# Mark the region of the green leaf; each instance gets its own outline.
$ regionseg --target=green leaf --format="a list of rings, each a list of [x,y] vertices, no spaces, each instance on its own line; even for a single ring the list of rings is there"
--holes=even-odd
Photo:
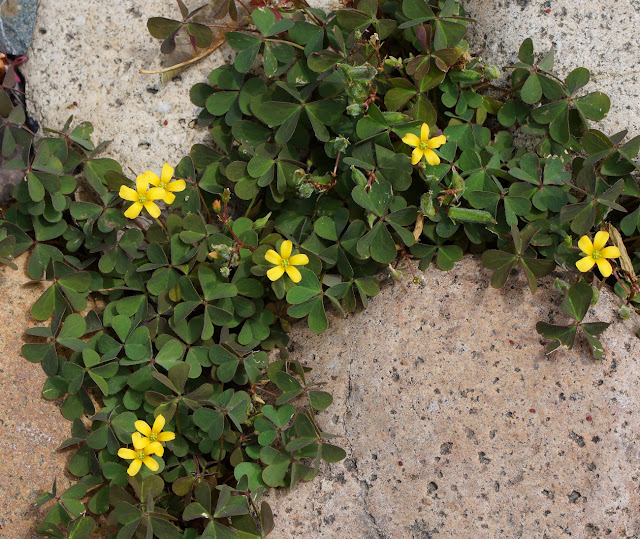
[[[462,259],[463,253],[462,249],[456,245],[445,245],[443,246],[439,246],[436,258],[436,263],[439,269],[443,271],[448,271],[454,268],[456,262]]]
[[[322,293],[322,287],[316,275],[310,270],[306,268],[301,268],[300,271],[302,277],[299,283],[289,289],[287,293],[287,302],[294,304],[302,303],[315,296]]]
[[[583,67],[579,67],[570,72],[565,81],[568,90],[571,95],[577,90],[583,87],[589,82],[590,78],[590,74],[589,70]]]
[[[323,391],[310,391],[308,395],[310,405],[316,410],[323,410],[330,406],[333,401],[331,394]]]
[[[481,210],[450,206],[447,214],[451,220],[455,222],[457,221],[469,223],[492,224],[497,224],[491,213]]]
[[[161,17],[153,17],[147,20],[147,28],[152,36],[157,39],[165,39],[181,27],[181,22]]]
[[[87,516],[79,519],[71,523],[69,527],[69,539],[85,539],[90,538],[95,528],[95,522],[93,518]]]
[[[533,42],[531,38],[526,38],[521,45],[519,50],[518,57],[522,62],[530,66],[533,66],[534,60],[534,51]]]
[[[601,92],[593,92],[585,96],[575,99],[574,103],[580,112],[587,118],[591,120],[598,121],[602,120],[610,110],[610,100],[608,96]]]
[[[558,342],[554,347],[553,343],[548,347],[547,352],[548,353],[556,349],[561,344],[566,345],[570,350],[573,346],[577,330],[577,325],[566,326],[552,325],[545,322],[538,322],[536,325],[536,329],[539,334],[548,339],[554,340]]]
[[[593,297],[593,290],[592,286],[584,281],[578,281],[569,288],[566,296],[561,306],[562,311],[566,314],[574,318],[577,322],[581,322],[586,314],[591,304]]]
[[[524,85],[521,90],[521,96],[523,101],[528,104],[532,104],[536,103],[541,100],[542,94],[542,88],[539,77],[536,73],[532,73],[527,79]]]

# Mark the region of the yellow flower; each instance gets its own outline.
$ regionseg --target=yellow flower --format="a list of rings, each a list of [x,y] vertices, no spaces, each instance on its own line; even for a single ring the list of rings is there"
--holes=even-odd
[[[415,147],[412,153],[412,164],[416,165],[424,156],[428,164],[434,166],[440,164],[440,158],[433,150],[441,146],[446,143],[446,137],[442,135],[429,139],[429,124],[423,123],[421,127],[421,135],[419,137],[412,133],[408,133],[402,140],[405,144]]]
[[[159,468],[159,464],[151,455],[155,454],[161,457],[165,450],[159,442],[150,443],[147,439],[141,437],[140,433],[133,433],[132,438],[134,449],[122,448],[118,450],[118,456],[124,459],[133,459],[127,471],[130,476],[136,475],[139,471],[143,463],[152,471],[157,471]]]
[[[621,256],[620,250],[614,246],[604,247],[609,239],[609,233],[604,231],[600,231],[596,233],[593,244],[588,236],[583,236],[578,240],[578,245],[581,250],[586,256],[576,263],[576,267],[582,272],[587,272],[596,264],[603,277],[609,277],[612,273],[612,267],[610,263],[607,259],[617,258]]]
[[[137,176],[136,182],[136,190],[124,185],[120,187],[119,196],[125,200],[135,202],[123,213],[127,218],[134,219],[139,215],[143,207],[147,210],[152,217],[157,218],[160,214],[160,208],[152,201],[163,198],[165,192],[159,188],[153,188],[149,189],[149,182],[144,174]]]
[[[275,281],[282,277],[285,271],[294,283],[299,283],[302,277],[298,269],[293,266],[298,265],[305,265],[310,262],[306,254],[298,254],[291,256],[293,246],[291,241],[287,240],[282,242],[279,253],[272,249],[268,250],[265,255],[265,259],[270,263],[276,266],[267,271],[267,276],[271,281]]]
[[[186,187],[186,182],[182,179],[171,182],[174,172],[174,168],[167,163],[162,167],[161,178],[151,171],[146,171],[142,174],[148,182],[155,187],[162,189],[164,193],[161,199],[167,204],[171,204],[175,199],[174,192],[182,192]]]
[[[159,414],[151,428],[145,421],[139,420],[135,422],[135,427],[144,438],[140,438],[150,444],[157,442],[166,442],[175,439],[175,433],[168,431],[162,432],[166,420],[162,414]],[[162,456],[161,454],[157,456]]]

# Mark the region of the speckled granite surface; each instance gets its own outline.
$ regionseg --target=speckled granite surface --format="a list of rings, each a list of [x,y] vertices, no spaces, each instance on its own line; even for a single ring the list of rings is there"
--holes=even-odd
[[[490,274],[476,258],[468,257],[446,274],[432,267],[419,287],[406,282],[385,287],[366,310],[344,320],[332,318],[328,332],[318,337],[296,329],[292,357],[313,367],[312,380],[328,382],[336,401],[320,418],[321,429],[345,436],[346,462],[324,468],[320,477],[288,494],[276,494],[276,537],[451,538],[576,537],[637,537],[640,532],[640,341],[635,335],[639,320],[615,323],[603,336],[605,361],[594,361],[585,346],[544,356],[544,343],[535,330],[537,320],[566,320],[559,308],[561,298],[547,277],[534,297],[519,278],[500,291],[488,287]],[[616,298],[606,291],[588,317],[608,322],[616,319]]]
[[[21,270],[17,271],[0,265],[0,291],[2,298],[0,309],[0,526],[0,538],[26,538],[37,537],[33,530],[46,513],[34,507],[33,503],[41,492],[50,489],[55,477],[61,489],[70,484],[63,471],[69,456],[67,452],[56,452],[56,448],[70,435],[70,424],[59,413],[59,402],[42,399],[41,393],[46,377],[39,364],[28,363],[20,354],[24,332],[29,327],[36,325],[29,315],[29,308],[44,290],[40,285],[24,287],[24,283],[29,280],[24,270],[26,258],[23,254],[17,261]]]

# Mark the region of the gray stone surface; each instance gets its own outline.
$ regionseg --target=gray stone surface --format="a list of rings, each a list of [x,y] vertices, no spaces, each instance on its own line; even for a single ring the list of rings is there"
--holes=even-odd
[[[30,44],[36,17],[36,0],[3,0],[0,5],[0,51],[13,55],[21,55],[25,54]]]
[[[192,145],[208,140],[206,130],[193,127],[192,122],[200,111],[189,101],[189,90],[195,83],[205,82],[211,70],[230,60],[233,51],[225,45],[181,74],[179,78],[162,86],[159,75],[142,75],[140,69],[160,69],[167,60],[160,52],[160,41],[151,37],[146,28],[147,19],[154,16],[179,17],[178,4],[164,0],[112,0],[105,4],[105,0],[83,0],[81,10],[75,0],[41,0],[39,4],[34,39],[28,53],[29,60],[22,69],[27,82],[28,112],[44,127],[61,128],[71,114],[79,121],[90,120],[95,128],[94,141],[111,141],[104,155],[118,160],[124,168],[131,167],[137,174],[149,169],[161,169],[163,163],[168,162],[175,166],[180,158],[188,154]],[[185,58],[176,53],[167,65],[172,65]],[[193,1],[186,2],[192,9],[206,3]],[[328,0],[316,0],[313,5],[329,5]]]
[[[160,68],[164,57],[160,52],[160,41],[153,38],[147,31],[146,20],[153,16],[178,17],[177,3],[164,0],[132,1],[114,0],[105,5],[104,0],[86,0],[79,10],[74,0],[41,0],[39,4],[34,39],[28,53],[29,60],[23,69],[27,83],[27,98],[29,111],[44,127],[61,128],[71,114],[80,121],[89,120],[95,125],[94,141],[112,140],[104,155],[115,158],[126,168],[130,167],[138,174],[147,169],[160,169],[167,160],[175,166],[180,158],[188,153],[192,145],[206,139],[206,131],[189,126],[198,113],[189,100],[189,91],[192,85],[205,79],[213,68],[228,60],[231,51],[225,47],[182,74],[179,79],[162,86],[159,75],[141,75],[139,70]]]
[[[591,82],[584,91],[602,91],[611,97],[612,104],[610,114],[600,124],[610,134],[628,128],[632,137],[640,133],[640,45],[637,38],[637,32],[640,25],[640,2],[636,0],[516,0],[464,0],[464,6],[477,23],[471,25],[470,41],[476,50],[484,49],[483,56],[490,62],[503,66],[517,60],[518,47],[526,37],[531,37],[534,42],[536,52],[546,52],[553,45],[556,52],[556,66],[558,74],[565,75],[575,68],[583,66],[591,70]]]
[[[106,153],[137,172],[150,168],[160,168],[165,161],[176,163],[193,145],[206,139],[206,132],[190,126],[198,111],[188,100],[190,86],[207,78],[209,71],[231,58],[231,51],[225,46],[183,73],[179,80],[161,86],[158,75],[140,75],[139,70],[161,67],[163,59],[159,51],[159,42],[149,35],[144,24],[150,16],[177,17],[176,4],[162,0],[134,1],[114,0],[105,12],[104,0],[86,0],[81,11],[73,0],[41,0],[28,62],[24,68],[30,113],[45,127],[61,127],[71,113],[80,120],[88,119],[94,123],[96,140],[113,140]],[[471,41],[475,48],[485,48],[485,57],[499,65],[506,65],[515,59],[521,41],[528,36],[533,37],[538,51],[546,51],[552,44],[557,48],[558,71],[563,74],[583,64],[592,71],[592,82],[588,88],[606,91],[612,99],[612,113],[602,124],[609,132],[628,127],[633,135],[640,132],[640,86],[638,82],[640,50],[634,31],[640,23],[640,5],[637,1],[525,0],[510,2],[503,0],[466,0],[465,6],[478,23],[472,25]],[[312,5],[327,7],[337,3],[331,0],[315,0]]]
[[[545,357],[543,339],[534,331],[537,320],[566,321],[559,308],[562,297],[552,288],[553,277],[544,278],[537,293],[532,297],[521,274],[500,291],[489,287],[490,273],[477,258],[466,257],[447,274],[432,267],[419,287],[406,282],[386,286],[366,310],[343,320],[334,317],[327,332],[319,337],[299,328],[294,331],[292,357],[312,367],[311,380],[328,383],[335,403],[319,416],[320,428],[343,436],[348,455],[345,462],[323,468],[320,476],[290,493],[274,494],[277,538],[396,538],[453,537],[457,538],[536,537],[637,537],[640,532],[640,471],[640,341],[635,335],[639,319],[613,325],[604,333],[605,361],[594,361],[585,344]],[[616,321],[617,298],[606,289],[587,320]]]

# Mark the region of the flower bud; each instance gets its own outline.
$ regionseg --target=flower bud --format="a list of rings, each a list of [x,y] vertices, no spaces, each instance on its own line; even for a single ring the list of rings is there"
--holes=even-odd
[[[384,60],[384,65],[388,66],[393,68],[400,69],[403,67],[403,62],[401,58],[395,58],[391,56]]]
[[[633,310],[630,305],[621,305],[618,311],[619,316],[624,320],[626,320],[630,318],[631,313]]]
[[[401,281],[403,277],[403,275],[401,271],[395,268],[390,264],[389,265],[390,276],[397,281]]]
[[[221,196],[222,203],[223,202],[229,202],[231,197],[231,193],[229,189],[227,188],[225,188]]]
[[[600,296],[600,292],[598,288],[594,286],[592,286],[593,294],[591,305],[592,307],[596,305],[598,301]]]
[[[358,116],[362,114],[363,113],[363,109],[362,105],[355,103],[354,104],[348,105],[346,108],[347,114],[351,116]]]
[[[453,176],[452,187],[457,190],[460,190],[465,188],[465,184],[464,180],[460,174],[455,170],[453,170]]]
[[[554,287],[558,292],[562,293],[566,293],[566,292],[569,288],[569,283],[557,277],[554,281]]]
[[[358,169],[354,166],[353,165],[349,168],[351,168],[351,176],[353,181],[358,185],[365,187],[368,183],[367,179],[363,173]]]
[[[333,144],[334,142],[334,149],[339,152],[344,152],[350,144],[349,139],[345,137],[339,136],[334,139]]]
[[[488,80],[492,80],[497,79],[501,77],[501,73],[499,68],[496,66],[490,65],[492,66],[487,66],[484,71],[485,76]]]
[[[430,191],[421,196],[420,205],[420,211],[424,216],[429,217],[435,216],[436,212],[433,202],[432,196],[434,192]]]
[[[298,190],[298,194],[300,198],[310,198],[315,191],[315,189],[313,185],[312,184],[308,182],[304,182],[299,186]]]
[[[220,268],[220,274],[225,278],[229,277],[230,273],[230,268],[226,266],[224,266]]]
[[[216,213],[219,213],[221,211],[222,205],[220,200],[215,200],[212,205],[213,209]]]

